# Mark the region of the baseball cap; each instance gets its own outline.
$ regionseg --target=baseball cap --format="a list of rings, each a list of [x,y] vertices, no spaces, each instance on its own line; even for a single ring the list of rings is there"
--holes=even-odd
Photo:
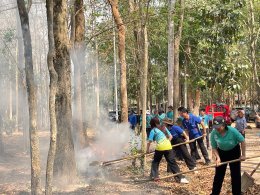
[[[213,127],[214,129],[218,129],[220,127],[225,125],[226,123],[224,118],[220,116],[218,116],[214,118],[213,121]]]

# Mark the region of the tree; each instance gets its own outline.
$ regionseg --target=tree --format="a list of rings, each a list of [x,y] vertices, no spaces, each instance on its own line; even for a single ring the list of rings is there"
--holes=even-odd
[[[173,94],[174,96],[173,89],[173,82],[174,76],[173,78],[174,70],[174,17],[173,19],[174,15],[175,0],[169,0],[168,3],[169,7],[168,16],[168,106],[171,105],[173,105]]]
[[[178,25],[177,30],[174,41],[174,61],[173,80],[173,89],[174,93],[173,100],[173,110],[175,114],[174,115],[174,121],[176,121],[178,116],[177,115],[177,110],[180,105],[180,90],[179,85],[180,87],[179,76],[180,72],[179,69],[179,65],[180,45],[182,34],[183,23],[184,17],[184,0],[180,0],[180,10],[179,21]]]
[[[30,143],[31,166],[31,193],[34,195],[41,193],[40,180],[40,161],[39,144],[39,140],[37,130],[37,112],[36,97],[37,91],[35,82],[34,78],[33,67],[32,53],[31,38],[29,22],[28,13],[25,4],[25,0],[17,0],[18,9],[20,17],[22,29],[23,38],[24,46],[25,70],[26,74],[26,80],[28,96],[29,116],[29,121]]]
[[[57,127],[57,123],[55,105],[55,99],[57,91],[57,86],[58,76],[56,71],[54,67],[55,51],[54,39],[53,30],[53,0],[46,0],[47,17],[48,31],[49,50],[47,60],[50,77],[49,96],[49,103],[50,125],[50,145],[47,159],[46,176],[45,194],[48,195],[52,194],[53,172],[54,162],[56,151]]]
[[[121,17],[118,7],[118,0],[108,0],[109,5],[110,4],[115,22],[117,26],[118,32],[118,50],[120,66],[120,85],[121,105],[121,121],[124,122],[128,122],[128,111],[127,92],[126,72],[126,66],[125,47],[125,26]]]
[[[67,0],[55,0],[53,10],[54,15],[53,18],[53,28],[55,48],[56,55],[54,61],[54,67],[58,75],[58,87],[55,99],[55,104],[57,124],[57,145],[55,158],[54,165],[54,175],[59,176],[59,180],[63,179],[68,182],[70,182],[75,178],[76,174],[76,165],[75,158],[74,147],[71,130],[72,126],[71,94],[71,69],[70,56],[68,48],[69,39],[68,41],[67,14]]]
[[[74,119],[73,126],[76,134],[79,139],[81,147],[84,147],[86,143],[86,137],[85,133],[84,133],[87,127],[83,125],[83,114],[86,113],[86,109],[84,104],[85,100],[85,96],[82,92],[82,76],[81,78],[82,70],[83,65],[84,67],[85,61],[85,47],[84,43],[85,37],[85,23],[84,8],[84,4],[83,0],[75,0],[74,3],[71,16],[71,24],[72,22],[71,29],[71,35],[72,53],[71,51],[74,68],[74,88],[75,108],[73,113],[74,115]]]

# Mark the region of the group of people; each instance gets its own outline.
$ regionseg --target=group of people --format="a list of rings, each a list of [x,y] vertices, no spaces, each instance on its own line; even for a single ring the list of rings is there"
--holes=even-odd
[[[158,171],[160,162],[163,156],[164,156],[167,162],[167,172],[180,173],[180,169],[175,159],[178,152],[182,156],[189,170],[194,170],[195,174],[197,171],[196,160],[200,159],[197,148],[197,144],[205,160],[205,165],[209,165],[211,161],[209,157],[207,149],[212,148],[212,159],[215,159],[216,165],[215,173],[212,190],[212,195],[220,194],[221,189],[227,166],[227,164],[221,165],[222,162],[236,159],[245,160],[245,129],[247,125],[243,116],[244,115],[243,110],[237,112],[238,114],[235,128],[227,125],[225,119],[221,116],[213,118],[213,129],[210,134],[208,126],[209,116],[206,115],[204,109],[200,109],[200,116],[196,116],[188,112],[187,108],[181,107],[178,110],[179,117],[176,123],[173,122],[173,113],[171,114],[172,118],[159,118],[160,115],[152,117],[149,122],[150,125],[147,131],[148,142],[147,143],[147,152],[150,152],[150,146],[152,142],[156,142],[155,152],[151,167],[151,176],[155,181],[159,180],[159,173]],[[241,163],[240,162],[230,163],[232,190],[233,194],[237,195],[241,194]],[[174,178],[181,183],[189,183],[185,176],[180,174]],[[194,141],[189,143],[190,149],[190,153],[185,143],[190,140]],[[183,144],[177,147],[173,146],[177,144]],[[206,138],[206,145],[205,147],[204,140]]]

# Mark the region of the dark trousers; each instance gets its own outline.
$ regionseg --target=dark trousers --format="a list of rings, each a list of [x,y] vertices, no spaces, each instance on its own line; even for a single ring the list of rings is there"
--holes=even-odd
[[[164,156],[169,166],[172,173],[179,173],[180,171],[180,170],[174,158],[174,155],[172,150],[159,151],[155,150],[154,158],[153,158],[151,170],[151,176],[154,178],[158,178],[159,173],[158,172],[160,162],[163,156]],[[182,176],[184,175],[180,175],[176,176],[179,180],[184,177]]]
[[[147,138],[148,139],[150,134],[151,128],[146,128],[146,132]]]
[[[209,130],[210,129],[206,128],[206,140],[207,148],[211,147],[210,146],[209,141]]]
[[[236,163],[231,163],[229,164],[231,173],[232,195],[241,195],[241,162],[234,162]],[[227,166],[227,164],[216,167],[213,185],[212,194],[210,195],[219,195],[220,193],[225,174]],[[238,159],[241,155],[241,153],[239,143],[235,148],[229,151],[225,151],[218,149],[219,157],[220,155],[221,162],[225,162],[231,160]]]
[[[191,152],[191,156],[196,162],[196,153],[199,152],[195,150],[197,150],[196,142],[197,143],[205,160],[206,163],[210,162],[209,156],[203,141],[203,138],[200,138],[189,144],[190,146]]]
[[[185,144],[172,148],[174,149],[178,149],[176,150],[180,151],[182,156],[185,161],[186,164],[189,169],[190,170],[191,170],[196,167],[196,161],[194,161],[194,160],[189,153],[188,149],[187,148],[186,144]],[[174,138],[171,140],[171,144],[174,145],[181,143],[183,143],[184,142],[182,138]],[[169,172],[170,168],[168,164],[167,167],[167,172]]]

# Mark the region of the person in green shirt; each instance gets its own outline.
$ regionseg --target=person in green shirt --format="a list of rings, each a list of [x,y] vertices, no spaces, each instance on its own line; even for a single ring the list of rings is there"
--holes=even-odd
[[[219,195],[221,190],[222,185],[225,175],[227,164],[219,166],[221,162],[224,162],[237,159],[245,160],[246,155],[245,150],[246,152],[245,140],[243,136],[239,133],[237,129],[227,125],[224,118],[220,116],[213,118],[213,130],[211,133],[210,138],[212,149],[213,159],[215,156],[216,164],[215,174],[214,178],[212,191],[211,195]],[[231,175],[232,193],[235,195],[241,195],[241,161],[229,164]],[[242,155],[240,154],[242,149]],[[241,149],[239,148],[241,144]]]
[[[173,106],[169,105],[171,106],[168,106],[168,112],[166,114],[167,118],[173,120],[174,115],[173,114]]]

